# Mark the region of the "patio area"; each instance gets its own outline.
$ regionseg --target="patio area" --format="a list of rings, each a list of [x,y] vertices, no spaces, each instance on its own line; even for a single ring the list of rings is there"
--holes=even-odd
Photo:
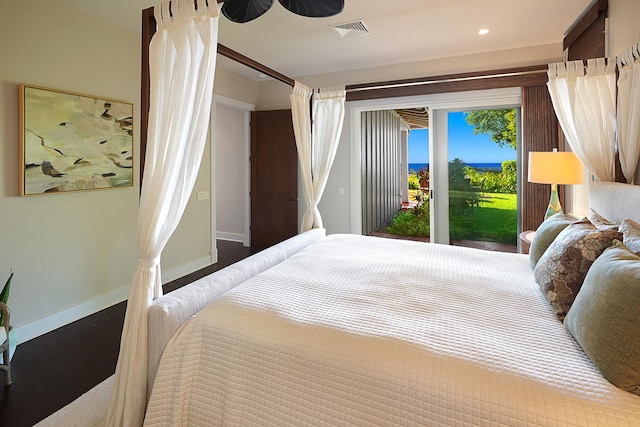
[[[469,247],[487,250],[504,252],[517,253],[517,246],[508,244],[492,242],[487,242],[467,240],[453,240],[450,245]],[[400,235],[396,235],[377,230],[368,234],[371,236],[395,239],[411,240],[429,243],[430,241],[428,237],[421,237]]]

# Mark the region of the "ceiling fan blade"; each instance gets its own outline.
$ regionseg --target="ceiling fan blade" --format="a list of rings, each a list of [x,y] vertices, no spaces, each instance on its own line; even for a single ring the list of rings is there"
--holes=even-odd
[[[344,5],[344,0],[278,0],[280,4],[293,13],[301,16],[310,17],[327,17],[336,15],[342,12]]]
[[[274,0],[228,0],[230,1],[225,1],[221,9],[224,16],[231,21],[238,23],[245,23],[257,18],[266,12],[273,4]]]

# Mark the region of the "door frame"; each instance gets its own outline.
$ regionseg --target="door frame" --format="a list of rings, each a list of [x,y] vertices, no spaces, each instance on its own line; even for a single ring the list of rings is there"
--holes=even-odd
[[[251,208],[250,197],[250,138],[251,134],[250,129],[250,124],[251,112],[255,110],[255,105],[220,95],[214,94],[212,104],[210,119],[211,157],[212,172],[210,177],[211,181],[211,219],[212,241],[212,251],[218,252],[216,243],[217,235],[217,216],[216,212],[217,202],[217,182],[215,168],[217,156],[216,123],[217,116],[216,111],[217,106],[223,107],[239,111],[243,113],[243,155],[244,161],[243,165],[244,195],[243,201],[244,207],[244,234],[243,245],[249,248],[251,239],[250,232],[250,213]]]
[[[349,103],[350,123],[351,190],[351,233],[362,234],[361,159],[361,113],[366,111],[389,110],[403,108],[415,108],[428,106],[431,119],[432,110],[461,109],[476,107],[480,108],[484,105],[522,105],[522,87],[517,87],[434,94],[415,96],[378,99],[359,101],[353,101]],[[433,134],[442,131],[434,126],[430,131],[430,151],[433,146]],[[431,241],[444,240],[444,237],[432,228],[438,238]],[[442,189],[436,189],[436,193],[443,193]],[[435,174],[443,173],[436,169]],[[448,244],[448,232],[445,238]],[[448,193],[446,199],[448,207]],[[429,158],[433,158],[432,152]],[[437,201],[442,204],[442,200]]]

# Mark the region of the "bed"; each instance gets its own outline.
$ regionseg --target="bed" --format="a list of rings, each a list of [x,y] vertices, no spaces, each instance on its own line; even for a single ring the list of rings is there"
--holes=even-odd
[[[321,230],[311,230],[156,300],[150,310],[149,402],[144,425],[261,425],[282,426],[321,425],[565,426],[640,426],[640,396],[611,384],[565,326],[539,286],[527,255],[352,235],[327,235]],[[609,183],[591,185],[591,206],[610,221],[640,220],[640,187]]]

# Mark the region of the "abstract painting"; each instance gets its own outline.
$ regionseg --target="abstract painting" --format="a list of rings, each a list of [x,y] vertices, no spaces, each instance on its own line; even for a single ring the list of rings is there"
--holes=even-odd
[[[34,195],[119,187],[133,187],[133,105],[126,102],[32,86],[20,85],[21,195]]]

